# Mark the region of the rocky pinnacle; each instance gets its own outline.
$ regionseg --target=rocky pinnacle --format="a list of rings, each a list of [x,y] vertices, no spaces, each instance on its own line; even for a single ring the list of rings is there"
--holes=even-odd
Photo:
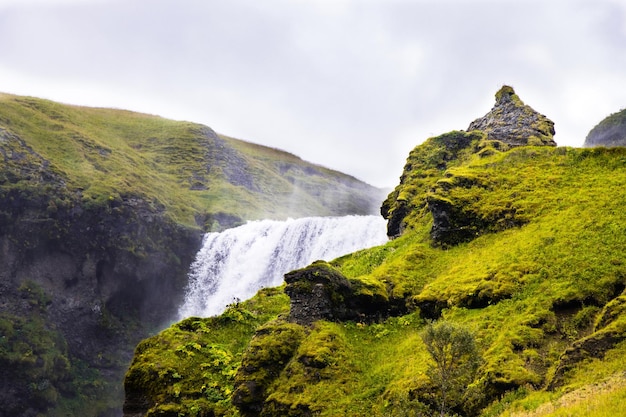
[[[496,94],[496,103],[489,113],[482,117],[473,121],[469,126],[468,131],[477,130],[487,133],[489,139],[503,142],[513,147],[518,146],[556,146],[553,136],[555,132],[553,122],[545,116],[537,112],[529,106],[525,105],[510,86],[503,86]]]

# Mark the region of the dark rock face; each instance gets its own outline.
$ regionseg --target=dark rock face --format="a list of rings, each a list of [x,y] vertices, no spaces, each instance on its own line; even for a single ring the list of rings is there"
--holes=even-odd
[[[487,133],[489,140],[496,140],[512,146],[557,146],[553,138],[555,133],[554,123],[545,116],[537,112],[522,102],[510,86],[503,86],[496,94],[496,102],[491,111],[484,116],[472,122],[469,126],[467,131],[478,130]]]
[[[407,311],[403,300],[389,300],[386,291],[379,289],[363,291],[356,283],[352,283],[340,273],[325,262],[318,261],[302,269],[290,272],[285,275],[286,286],[285,291],[291,300],[289,320],[302,325],[309,325],[318,320],[341,321],[354,320],[367,321],[399,314]]]
[[[174,227],[163,220],[137,214],[136,207],[121,207],[118,215],[87,211],[71,219],[71,226],[67,232],[54,238],[47,237],[45,228],[33,228],[30,219],[18,218],[8,231],[0,237],[0,263],[4,267],[0,273],[2,288],[0,301],[6,312],[17,316],[28,317],[33,314],[31,306],[21,303],[18,292],[19,288],[31,283],[40,288],[50,301],[45,309],[45,322],[49,328],[57,330],[67,344],[68,357],[80,360],[95,371],[99,371],[104,380],[113,386],[121,387],[122,378],[131,359],[134,346],[156,328],[166,325],[175,314],[184,294],[188,266],[200,245],[200,236]],[[128,236],[134,244],[143,247],[140,253],[134,253],[132,248],[118,247],[119,242],[105,234]],[[30,245],[25,247],[16,242],[15,236],[19,236]],[[167,248],[164,241],[154,244],[152,239],[169,239]],[[15,401],[28,401],[29,396],[15,397]],[[102,392],[102,396],[121,394],[113,392]]]
[[[182,297],[187,280],[187,269],[201,244],[201,233],[180,227],[166,217],[162,209],[150,202],[134,196],[126,196],[97,204],[84,201],[79,193],[68,191],[62,177],[50,168],[50,164],[14,135],[1,130],[0,137],[2,143],[0,157],[6,163],[0,179],[0,301],[4,321],[14,317],[31,318],[42,325],[41,336],[33,334],[33,341],[48,334],[58,334],[60,350],[74,362],[78,360],[100,374],[104,381],[119,387],[136,343],[172,318]],[[50,402],[34,402],[29,395],[17,395],[3,408],[17,410],[24,415],[45,412],[65,387],[51,387]],[[9,392],[16,379],[28,384],[42,381],[28,381],[29,375],[14,375],[15,380],[0,379],[0,391]],[[25,287],[31,293],[37,291],[40,302],[24,291]],[[99,392],[102,397],[121,393]],[[69,367],[66,373],[70,379],[74,371]],[[65,395],[73,395],[70,389]],[[64,386],[72,385],[65,380]]]
[[[352,289],[350,283],[345,277],[325,263],[319,262],[306,268],[290,272],[285,275],[285,281],[287,285],[285,292],[290,296],[291,302],[289,319],[294,322],[308,325],[315,321],[323,319],[330,320],[337,320],[347,315],[345,300],[352,295]]]
[[[584,145],[586,147],[591,147],[602,146],[609,147],[626,146],[626,109],[625,109],[613,114],[604,119],[589,132],[585,140]]]

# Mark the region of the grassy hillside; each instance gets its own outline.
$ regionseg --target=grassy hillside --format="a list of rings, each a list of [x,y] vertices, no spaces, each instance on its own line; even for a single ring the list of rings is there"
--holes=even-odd
[[[289,153],[218,135],[206,126],[120,110],[70,106],[40,99],[0,94],[0,129],[15,135],[48,163],[51,170],[65,181],[70,191],[79,193],[84,205],[112,204],[136,195],[150,201],[154,207],[164,209],[176,221],[188,226],[218,229],[250,219],[265,218],[284,218],[290,216],[362,214],[375,212],[382,197],[381,191],[344,174],[306,162]],[[12,187],[11,181],[1,181],[0,187]],[[37,187],[32,182],[23,187]],[[7,151],[0,140],[5,156]]]
[[[292,154],[219,135],[206,126],[120,110],[71,106],[35,98],[0,94],[0,370],[0,416],[44,415],[119,416],[123,400],[122,381],[137,343],[170,323],[185,295],[189,267],[201,245],[203,231],[225,229],[252,219],[373,213],[384,197],[381,191],[349,176],[302,160]]]
[[[289,306],[281,289],[263,292],[249,302],[237,304],[217,319],[187,319],[139,345],[126,380],[127,405],[137,404],[127,393],[141,395],[149,416],[165,415],[286,416],[438,416],[436,389],[428,375],[433,362],[422,339],[427,324],[445,322],[464,328],[475,337],[482,363],[462,402],[447,411],[464,416],[610,416],[621,414],[626,398],[626,262],[623,255],[626,249],[626,148],[580,149],[524,146],[505,151],[485,141],[484,135],[456,132],[451,138],[471,138],[450,160],[450,135],[430,139],[414,149],[407,161],[403,183],[389,196],[384,211],[405,210],[401,236],[382,246],[348,255],[329,263],[357,288],[378,288],[391,301],[403,301],[408,308],[399,315],[353,321],[318,321],[309,327],[288,321]],[[452,228],[433,236],[433,214],[443,206]],[[229,361],[213,358],[217,348]],[[446,164],[436,163],[444,155]]]

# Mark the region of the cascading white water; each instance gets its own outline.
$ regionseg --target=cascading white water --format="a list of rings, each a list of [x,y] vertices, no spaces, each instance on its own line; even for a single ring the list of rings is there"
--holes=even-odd
[[[345,216],[341,217],[314,217],[278,221],[266,220],[250,222],[242,226],[219,233],[209,233],[205,235],[203,245],[191,267],[188,287],[184,303],[179,310],[180,319],[192,316],[208,317],[222,313],[227,305],[235,301],[251,298],[260,288],[282,285],[284,273],[306,266],[316,260],[330,260],[358,250],[383,244],[387,241],[385,220],[378,216]]]

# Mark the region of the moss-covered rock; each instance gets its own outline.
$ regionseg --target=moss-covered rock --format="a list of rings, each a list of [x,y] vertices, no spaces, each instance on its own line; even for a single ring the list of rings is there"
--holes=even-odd
[[[397,238],[409,227],[427,214],[426,205],[435,218],[432,233],[435,242],[453,244],[473,238],[483,230],[491,228],[491,222],[509,223],[518,224],[516,220],[510,220],[513,214],[511,208],[499,214],[494,214],[492,219],[480,219],[465,211],[462,207],[446,196],[431,192],[433,188],[451,188],[456,185],[460,185],[466,188],[472,187],[473,178],[463,184],[460,177],[454,178],[457,184],[451,182],[447,170],[463,163],[475,156],[483,158],[521,146],[557,146],[552,137],[555,133],[553,122],[523,103],[515,93],[512,87],[504,86],[496,94],[496,104],[488,114],[472,122],[466,131],[454,131],[429,139],[411,151],[404,168],[400,183],[382,204],[381,213],[388,221],[388,236]]]
[[[448,167],[457,165],[471,153],[473,143],[476,144],[487,137],[481,132],[470,132],[454,131],[439,136],[430,138],[413,149],[408,156],[399,185],[391,192],[383,203],[381,209],[382,216],[388,220],[388,234],[391,238],[400,236],[412,221],[416,221],[426,214],[427,196],[431,188],[439,177],[440,178]]]
[[[355,371],[355,367],[351,360],[350,345],[340,326],[324,321],[317,321],[300,344],[292,359],[276,381],[264,403],[261,415],[266,417],[277,416],[310,416],[318,414],[325,409],[322,407],[324,396],[329,394],[325,391],[330,386],[343,382],[347,382]]]
[[[136,348],[134,358],[124,381],[125,394],[124,416],[136,416],[187,415],[192,416],[232,416],[236,409],[231,401],[237,385],[236,376],[242,364],[243,353],[249,344],[258,344],[259,340],[271,341],[260,337],[278,326],[274,320],[288,309],[288,299],[281,289],[267,289],[259,292],[255,299],[230,306],[221,316],[213,318],[188,318],[141,342]],[[249,352],[244,362],[251,374],[254,363]],[[272,351],[263,360],[269,363],[276,352]],[[250,341],[258,328],[260,334],[254,343]],[[264,369],[257,369],[261,374]]]
[[[268,388],[275,381],[291,359],[298,348],[300,343],[305,336],[305,329],[297,324],[278,320],[269,323],[259,328],[244,353],[240,367],[235,378],[234,385],[235,389],[232,398],[233,403],[244,416],[258,416],[262,411]]]
[[[504,183],[496,184],[487,176],[481,175],[462,169],[457,170],[451,169],[445,172],[444,178],[437,181],[427,196],[428,208],[433,218],[433,223],[430,234],[434,243],[438,245],[454,245],[471,240],[484,233],[500,231],[525,224],[529,220],[517,213],[517,207],[506,197],[498,201],[492,201],[487,204],[481,200],[484,195],[489,195],[489,190],[494,187],[507,187]]]
[[[467,131],[478,130],[485,132],[490,140],[496,140],[511,146],[557,146],[553,138],[555,131],[553,122],[545,116],[537,112],[523,103],[511,86],[503,86],[496,94],[496,103],[489,113],[471,123]]]
[[[626,295],[623,294],[605,304],[599,316],[593,333],[578,340],[564,351],[559,360],[551,379],[548,384],[548,389],[553,390],[559,387],[564,383],[567,373],[571,373],[582,362],[586,360],[603,358],[605,354],[626,339]]]
[[[384,286],[355,279],[349,280],[329,264],[322,261],[317,261],[309,266],[286,274],[285,278],[286,286],[285,291],[289,296],[291,301],[289,319],[294,322],[304,325],[308,325],[319,320],[342,321],[349,320],[368,321],[407,311],[402,300],[390,300],[386,290]]]

